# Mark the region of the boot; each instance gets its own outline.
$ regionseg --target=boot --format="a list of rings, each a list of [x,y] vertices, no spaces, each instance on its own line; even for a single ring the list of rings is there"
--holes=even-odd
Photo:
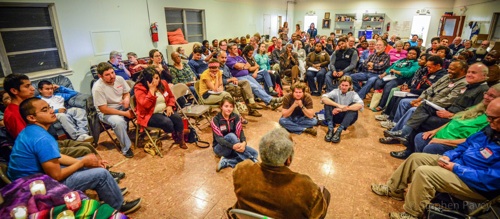
[[[332,141],[333,133],[333,129],[328,129],[327,133],[325,137],[325,141],[327,142],[331,142]]]
[[[188,149],[187,145],[186,145],[184,137],[184,133],[182,132],[177,132],[177,135],[181,137],[178,139],[181,139],[177,142],[174,143],[179,144],[179,147],[182,149]]]
[[[340,141],[341,134],[344,129],[344,127],[343,126],[339,126],[332,138],[331,141],[334,143],[339,143]]]

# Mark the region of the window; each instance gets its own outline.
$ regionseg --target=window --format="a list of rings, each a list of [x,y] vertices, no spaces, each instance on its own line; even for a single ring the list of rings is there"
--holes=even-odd
[[[12,73],[28,73],[52,70],[60,70],[66,68],[66,63],[62,47],[62,43],[59,30],[57,24],[54,4],[14,4],[1,3],[0,8],[0,46],[0,79]]]
[[[189,42],[201,42],[206,39],[205,28],[205,14],[204,10],[194,9],[165,8],[165,12],[167,31],[169,32],[177,30],[179,28],[182,30],[186,40]]]

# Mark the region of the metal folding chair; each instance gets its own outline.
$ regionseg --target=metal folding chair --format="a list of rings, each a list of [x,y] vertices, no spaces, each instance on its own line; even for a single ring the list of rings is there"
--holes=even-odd
[[[176,104],[178,108],[178,112],[185,118],[187,118],[190,125],[194,127],[195,125],[200,131],[201,129],[198,123],[199,120],[204,118],[207,120],[207,124],[210,124],[211,119],[209,111],[210,111],[210,106],[206,105],[202,105],[194,98],[191,105],[182,108],[177,99],[182,98],[187,102],[186,95],[193,95],[189,88],[185,84],[179,83],[174,85],[171,89],[176,99]],[[195,119],[195,124],[192,124],[189,118]]]
[[[159,144],[161,147],[161,143],[160,139],[162,130],[161,128],[151,127],[144,127],[138,124],[136,119],[133,121],[136,126],[136,134],[134,147],[136,147],[137,149],[138,143],[138,139],[140,138],[139,133],[139,129],[143,128],[144,134],[145,132],[148,137],[148,139],[153,147],[156,153],[154,153],[158,155],[162,158],[163,156],[158,146]],[[135,96],[131,96],[130,106],[135,116],[136,118],[137,116],[135,111],[136,105],[136,100]],[[153,138],[150,132],[151,131],[157,131],[157,135],[156,138]]]

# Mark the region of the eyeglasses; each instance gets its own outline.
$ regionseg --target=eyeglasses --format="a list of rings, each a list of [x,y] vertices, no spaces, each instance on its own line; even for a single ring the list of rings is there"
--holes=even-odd
[[[500,118],[500,116],[492,116],[485,114],[487,116],[487,120],[489,120],[491,122],[495,121],[496,119]]]
[[[485,95],[493,99],[497,98],[498,97],[487,92],[484,92],[483,95]]]
[[[489,46],[489,44],[480,44],[483,46]]]

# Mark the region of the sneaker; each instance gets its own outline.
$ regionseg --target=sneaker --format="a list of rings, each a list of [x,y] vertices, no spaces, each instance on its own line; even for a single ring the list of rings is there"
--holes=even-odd
[[[262,117],[262,113],[261,115],[257,110],[254,110],[250,109],[248,115],[251,116],[258,117]]]
[[[124,155],[126,158],[133,158],[134,156],[134,154],[130,148]]]
[[[251,109],[263,109],[263,107],[256,103],[252,103],[250,104],[251,103],[247,104],[247,107]]]
[[[269,92],[269,95],[272,96],[277,97],[278,95],[278,93],[274,91]]]
[[[120,209],[121,212],[125,214],[128,214],[140,208],[140,204],[142,200],[143,199],[139,198],[138,199],[131,201],[124,201]]]
[[[120,189],[122,196],[123,196],[128,192],[128,188],[125,187]]]
[[[389,116],[384,114],[380,114],[382,115],[376,115],[375,118],[377,121],[383,121],[388,120]]]
[[[76,141],[85,142],[89,142],[93,141],[93,137],[87,134],[81,134],[76,140]]]
[[[281,106],[282,104],[280,101],[279,103],[277,102],[275,103],[270,104],[270,106],[272,110],[275,110]]]
[[[380,196],[387,196],[399,201],[402,201],[404,198],[404,193],[398,194],[394,194],[389,191],[389,187],[387,185],[383,184],[372,184],[371,187],[372,192]]]
[[[385,120],[387,121],[381,121],[380,123],[382,127],[387,129],[391,129],[397,124],[389,120]]]
[[[270,104],[277,103],[282,103],[283,102],[283,98],[281,97],[275,97],[277,98],[272,98],[270,102]]]
[[[402,131],[401,130],[395,131],[384,130],[384,137],[395,137],[393,138],[401,137],[402,133]]]
[[[121,172],[117,172],[109,171],[109,172],[112,176],[114,178],[120,180],[124,178],[125,177],[125,173]]]
[[[313,136],[317,136],[317,130],[314,128],[308,128],[304,130],[304,134],[305,133],[309,134]]]
[[[228,166],[226,161],[224,157],[221,157],[221,158],[217,166],[216,171],[216,172],[220,172],[220,170],[227,167]]]
[[[392,219],[418,219],[418,217],[416,217],[408,213],[404,212],[392,212],[390,213],[389,214],[389,218]]]

